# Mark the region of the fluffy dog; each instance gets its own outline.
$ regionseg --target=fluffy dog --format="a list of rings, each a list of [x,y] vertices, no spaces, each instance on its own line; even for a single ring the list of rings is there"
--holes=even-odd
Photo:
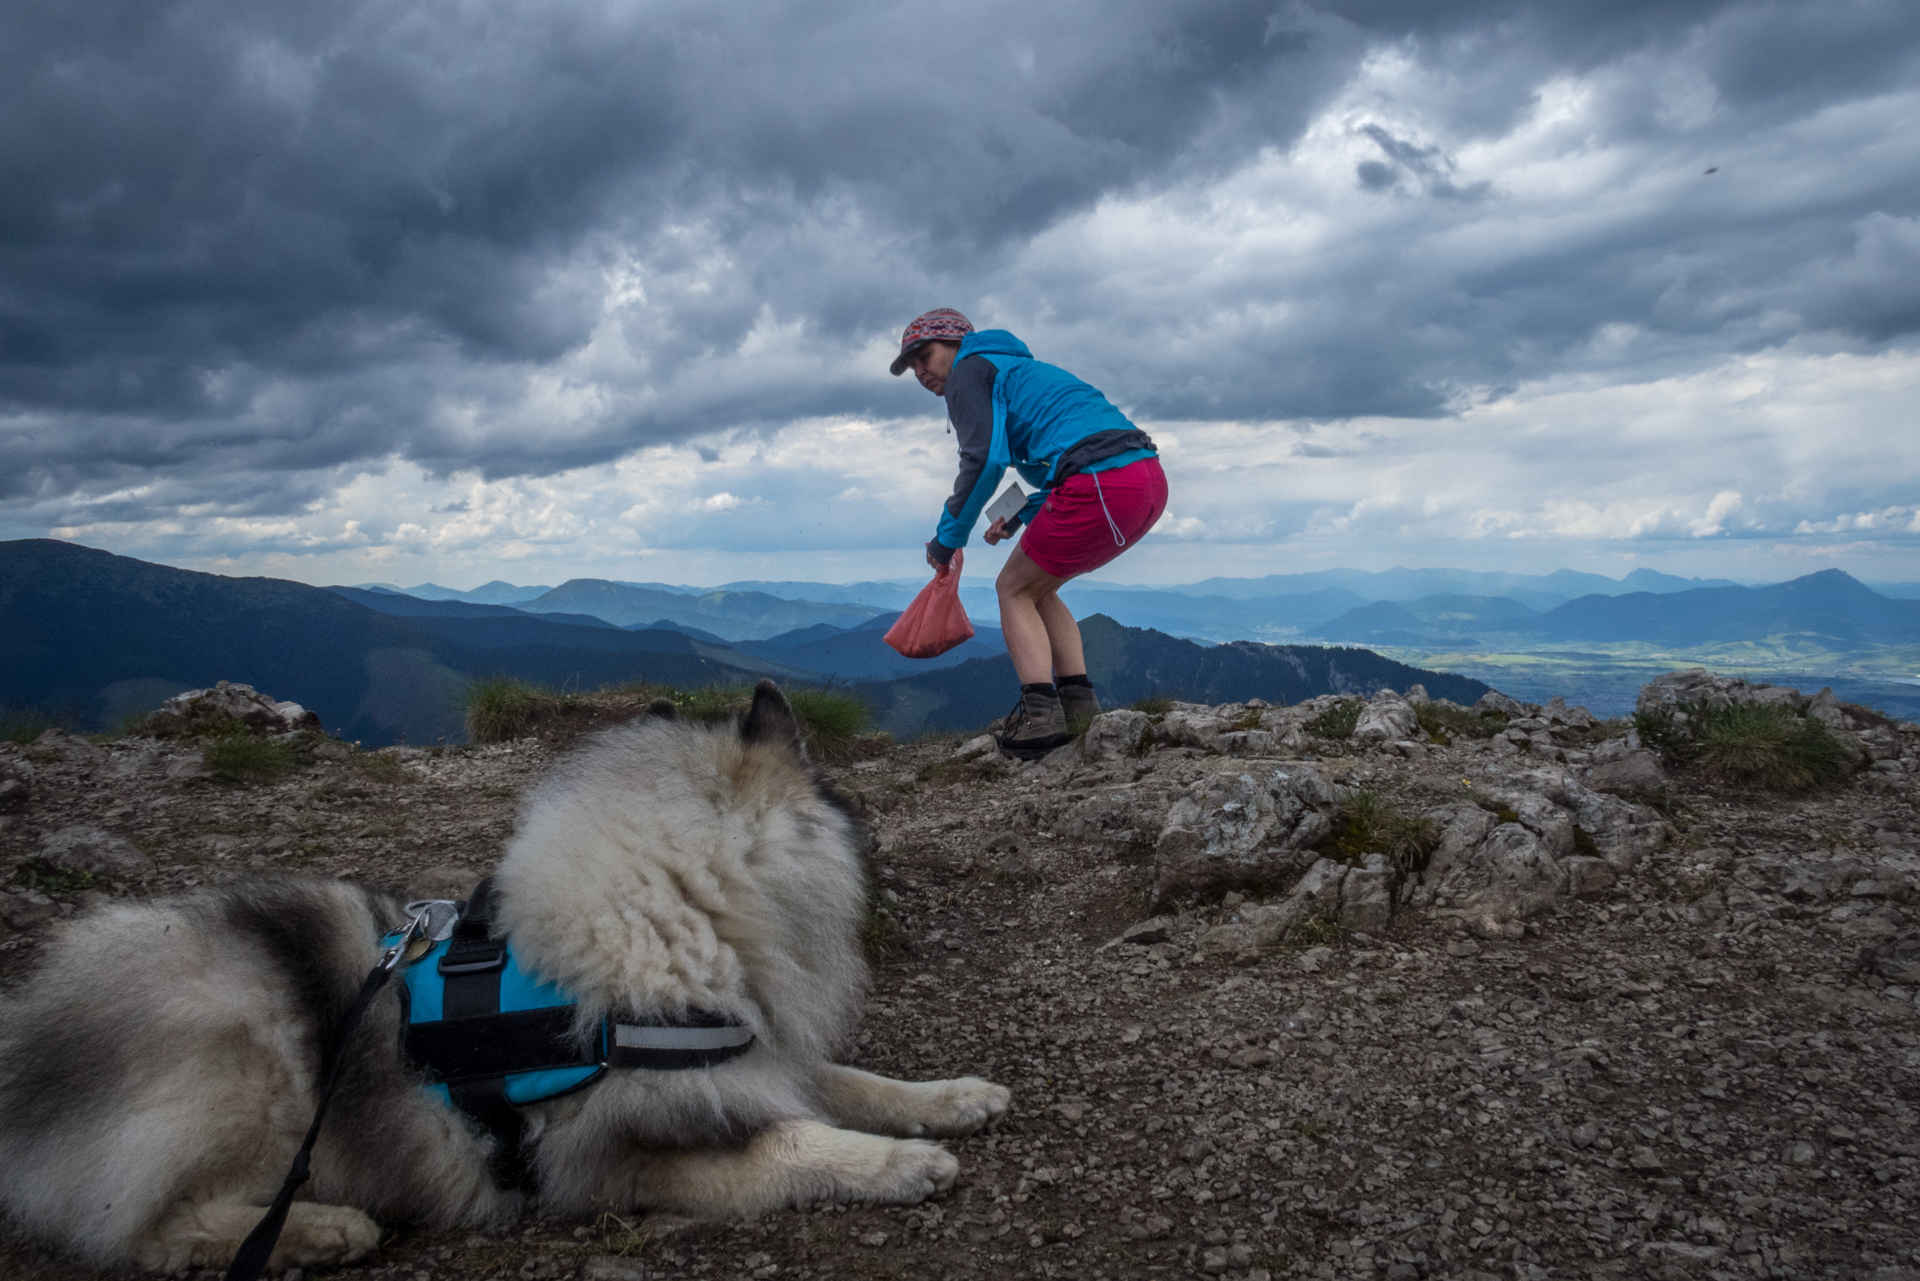
[[[495,878],[495,931],[507,933],[523,968],[570,991],[582,1035],[608,1013],[671,1016],[700,1008],[750,1026],[758,1042],[734,1060],[691,1071],[612,1069],[590,1088],[526,1108],[528,1148],[542,1203],[562,1215],[647,1208],[718,1218],[826,1200],[913,1203],[953,1183],[958,1162],[929,1138],[970,1134],[1006,1111],[1008,1090],[977,1078],[906,1084],[835,1064],[830,1057],[851,1031],[868,978],[856,936],[865,898],[864,832],[807,763],[788,703],[765,681],[739,726],[703,727],[656,717],[605,733],[562,762],[530,799]],[[0,1006],[0,1199],[21,1224],[97,1260],[168,1271],[227,1262],[276,1191],[314,1109],[319,1069],[343,1011],[380,955],[379,937],[406,919],[396,896],[321,878],[255,879],[168,900],[110,908],[64,926],[35,976]],[[522,1194],[497,1188],[487,1170],[493,1138],[427,1093],[399,1050],[401,1007],[390,986],[353,1037],[302,1200],[295,1204],[270,1266],[338,1264],[372,1252],[382,1218],[446,1227],[500,1225],[520,1212]]]

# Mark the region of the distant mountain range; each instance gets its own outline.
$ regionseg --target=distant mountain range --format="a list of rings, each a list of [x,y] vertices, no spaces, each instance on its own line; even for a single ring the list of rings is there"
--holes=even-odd
[[[1381,572],[1333,570],[1245,579],[1219,578],[1167,588],[1075,582],[1061,593],[1078,617],[1102,613],[1123,624],[1206,641],[1322,642],[1424,648],[1629,640],[1685,645],[1799,634],[1827,638],[1843,646],[1906,643],[1913,638],[1908,603],[1920,594],[1920,584],[1886,583],[1878,591],[1836,570],[1766,587],[1745,587],[1723,579],[1689,579],[1638,568],[1619,580],[1567,569],[1544,575],[1399,568]],[[924,583],[913,579],[839,585],[800,581],[753,581],[727,584],[717,589],[583,579],[538,591],[495,581],[464,595],[470,603],[501,604],[544,615],[593,617],[624,627],[669,626],[706,639],[748,646],[818,625],[847,632],[905,607]],[[997,618],[998,602],[986,576],[966,576],[961,583],[961,598],[976,620]],[[451,599],[450,590],[425,583],[404,595],[431,600]],[[862,678],[889,674],[872,663],[855,662]],[[835,642],[824,654],[851,654],[846,642]],[[394,594],[399,588],[369,584],[364,590]]]
[[[53,540],[0,541],[0,626],[7,638],[7,659],[0,666],[0,702],[73,715],[86,729],[108,728],[180,691],[228,678],[317,711],[327,729],[372,744],[462,739],[461,711],[468,679],[497,671],[578,689],[637,678],[690,687],[769,674],[794,679],[792,668],[665,630],[625,631],[592,619],[583,625],[462,602],[456,610],[403,616],[381,611],[339,592],[276,579],[228,577],[173,569]],[[414,610],[421,602],[388,597],[386,608]]]
[[[727,644],[711,631],[650,623],[628,627],[586,612],[536,612],[495,603],[423,598],[375,586],[322,589],[282,580],[228,577],[174,569],[54,540],[0,541],[0,625],[8,639],[7,662],[0,665],[0,704],[68,713],[86,729],[107,729],[185,689],[233,679],[317,711],[327,729],[366,743],[461,741],[464,694],[472,678],[499,672],[577,690],[636,679],[685,687],[774,677],[786,682],[850,684],[873,703],[884,724],[902,734],[928,729],[974,730],[1005,710],[1018,690],[998,629],[978,625],[975,639],[934,661],[905,661],[880,639],[896,615],[842,602],[789,602],[764,592],[675,593],[677,599],[750,614],[767,627],[789,606],[810,604],[852,623],[813,622],[758,640]],[[1470,701],[1487,688],[1481,682],[1401,665],[1365,650],[1238,643],[1211,647],[1093,616],[1083,623],[1090,669],[1111,704],[1155,693],[1217,701],[1262,697],[1275,701],[1423,682],[1432,693]],[[577,579],[523,603],[634,602],[660,588]]]
[[[1310,636],[1331,641],[1419,648],[1453,647],[1468,643],[1535,642],[1593,643],[1635,641],[1687,646],[1795,635],[1818,638],[1839,648],[1920,643],[1920,600],[1890,599],[1839,570],[1825,570],[1787,582],[1759,588],[1732,586],[1701,587],[1668,593],[1594,594],[1538,612],[1509,597],[1435,595],[1404,603],[1379,601],[1353,609],[1310,631]]]

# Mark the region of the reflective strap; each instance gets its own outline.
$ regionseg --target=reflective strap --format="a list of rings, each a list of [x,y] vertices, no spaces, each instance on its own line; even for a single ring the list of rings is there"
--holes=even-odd
[[[614,1024],[614,1043],[617,1048],[627,1049],[693,1051],[727,1050],[746,1046],[753,1041],[754,1035],[750,1028],[742,1026],[695,1027]]]

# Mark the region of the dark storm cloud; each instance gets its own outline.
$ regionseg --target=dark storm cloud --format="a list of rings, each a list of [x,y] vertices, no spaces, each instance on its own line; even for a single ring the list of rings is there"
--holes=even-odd
[[[1197,190],[1299,140],[1308,124],[1384,49],[1446,74],[1422,114],[1455,141],[1502,137],[1555,77],[1617,67],[1600,114],[1613,141],[1663,136],[1648,67],[1681,57],[1718,93],[1719,116],[1648,159],[1665,165],[1739,149],[1753,130],[1913,84],[1916,12],[1910,4],[1471,3],[650,6],[317,3],[268,6],[61,2],[14,5],[0,55],[0,503],[92,494],[119,518],[198,504],[232,513],[296,509],[340,468],[397,452],[434,468],[532,474],[601,461],[645,443],[816,414],[925,411],[854,356],[926,305],[999,305],[1056,334],[1062,362],[1098,371],[1117,398],[1164,417],[1434,414],[1459,385],[1505,382],[1574,365],[1598,328],[1624,322],[1666,335],[1671,358],[1781,341],[1783,307],[1808,325],[1882,343],[1914,332],[1911,158],[1815,199],[1730,206],[1692,197],[1487,260],[1403,259],[1392,242],[1347,246],[1286,275],[1295,321],[1238,327],[1235,314],[1270,302],[1275,281],[1117,298],[1100,272],[1051,276],[1021,261],[1034,239],[1111,199]],[[1355,125],[1374,153],[1345,169],[1368,200],[1495,209],[1499,181],[1462,181],[1449,148],[1372,118]],[[1075,315],[1105,319],[1100,346],[1076,339]],[[785,325],[780,357],[739,355]],[[1223,322],[1235,343],[1195,338]]]

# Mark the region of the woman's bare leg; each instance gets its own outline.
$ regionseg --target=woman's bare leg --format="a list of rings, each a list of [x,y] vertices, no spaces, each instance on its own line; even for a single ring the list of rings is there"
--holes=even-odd
[[[1001,609],[1001,628],[1021,684],[1052,683],[1055,671],[1067,675],[1084,674],[1085,662],[1079,629],[1069,610],[1056,594],[1066,580],[1047,574],[1016,545],[995,582]]]

